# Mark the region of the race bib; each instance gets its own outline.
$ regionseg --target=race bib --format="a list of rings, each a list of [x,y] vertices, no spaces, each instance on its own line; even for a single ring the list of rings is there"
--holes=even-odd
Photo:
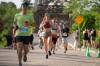
[[[63,33],[63,36],[67,36],[67,34],[65,33]]]
[[[46,32],[41,32],[40,35],[40,37],[42,37],[46,36]]]
[[[21,32],[28,32],[28,28],[27,27],[23,27],[19,30],[21,30]]]
[[[29,23],[30,22],[26,20],[25,22],[24,20],[24,25],[21,29],[21,32],[28,32]]]
[[[54,30],[51,30],[52,33],[56,33],[58,31]]]

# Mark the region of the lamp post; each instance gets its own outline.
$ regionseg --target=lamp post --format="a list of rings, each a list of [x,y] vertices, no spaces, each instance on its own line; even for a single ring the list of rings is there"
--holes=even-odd
[[[75,18],[75,22],[78,26],[79,36],[79,45],[80,43],[80,26],[83,21],[83,16],[80,15]]]

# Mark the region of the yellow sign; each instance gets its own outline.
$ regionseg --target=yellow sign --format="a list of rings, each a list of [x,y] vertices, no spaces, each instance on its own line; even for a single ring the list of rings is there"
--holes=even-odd
[[[100,31],[98,31],[98,35],[100,38]]]
[[[83,16],[80,16],[80,15],[75,18],[75,23],[79,25],[81,24],[83,20]]]

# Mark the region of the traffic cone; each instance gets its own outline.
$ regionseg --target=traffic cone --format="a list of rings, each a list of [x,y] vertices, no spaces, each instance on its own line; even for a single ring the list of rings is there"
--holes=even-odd
[[[90,56],[90,48],[87,47],[86,52],[86,57],[89,58]]]
[[[100,48],[98,48],[97,58],[100,58]]]

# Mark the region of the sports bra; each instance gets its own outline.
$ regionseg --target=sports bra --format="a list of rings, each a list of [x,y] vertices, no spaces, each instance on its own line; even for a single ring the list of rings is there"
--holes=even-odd
[[[45,21],[44,28],[50,28],[51,26],[48,20],[46,23]]]

